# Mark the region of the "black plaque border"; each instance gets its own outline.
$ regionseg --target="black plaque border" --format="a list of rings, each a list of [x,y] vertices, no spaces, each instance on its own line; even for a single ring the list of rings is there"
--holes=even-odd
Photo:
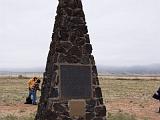
[[[64,64],[66,63],[61,64],[63,63],[59,64],[58,65],[59,70],[58,68],[59,73],[58,71],[59,81],[59,87],[58,85],[59,89],[59,99],[64,100],[64,99],[67,100],[75,99],[77,98],[73,98],[67,97],[69,98],[65,97],[66,98],[62,97],[61,90],[61,79],[60,81],[61,77],[61,72],[60,68],[62,65],[66,65],[70,66],[68,65],[73,66],[86,66],[90,67],[91,74],[90,79],[91,77],[91,87],[90,85],[91,89],[91,96],[89,97],[83,98],[86,99],[92,99],[93,97],[93,83],[92,70],[92,65],[90,64],[85,65],[83,64],[66,64],[68,63]],[[81,99],[83,99],[82,97]]]

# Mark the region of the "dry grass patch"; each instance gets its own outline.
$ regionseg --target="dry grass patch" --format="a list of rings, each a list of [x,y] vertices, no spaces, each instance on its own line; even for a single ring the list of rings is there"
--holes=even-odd
[[[106,104],[108,112],[109,112],[109,116],[108,120],[145,120],[160,120],[160,115],[156,113],[157,102],[155,104],[152,98],[153,93],[156,91],[160,84],[160,78],[158,77],[126,77],[104,76],[100,76],[99,78],[104,100],[105,105]],[[33,120],[35,114],[31,114],[36,112],[37,106],[30,106],[24,105],[25,99],[28,94],[27,81],[30,79],[20,78],[0,78],[0,120]],[[40,95],[40,92],[38,92],[38,99]],[[3,113],[3,117],[2,115],[1,113]]]

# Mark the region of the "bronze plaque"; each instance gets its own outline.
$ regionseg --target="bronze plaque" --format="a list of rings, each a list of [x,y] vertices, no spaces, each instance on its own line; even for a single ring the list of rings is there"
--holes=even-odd
[[[80,99],[91,98],[92,94],[91,89],[91,66],[72,65],[60,65],[60,92],[61,98],[66,99]]]
[[[70,100],[69,103],[69,112],[70,116],[74,118],[75,117],[81,117],[85,118],[86,110],[86,104],[85,100],[81,100],[75,99],[77,100]]]

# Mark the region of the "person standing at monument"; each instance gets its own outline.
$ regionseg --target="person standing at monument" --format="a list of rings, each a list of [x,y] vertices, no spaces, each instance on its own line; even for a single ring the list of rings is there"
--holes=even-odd
[[[36,90],[37,86],[36,84],[38,83],[36,81],[39,79],[36,77],[34,77],[28,81],[28,83],[29,93],[28,98],[31,98],[33,106],[34,105],[36,105],[36,94],[37,88]]]
[[[32,88],[33,92],[34,95],[32,96],[34,96],[32,102],[33,105],[36,105],[37,104],[36,99],[37,101],[37,90],[41,91],[40,90],[39,85],[40,87],[40,81],[41,83],[40,79],[37,79],[34,84]]]
[[[157,100],[160,101],[160,86],[157,91],[156,90],[156,94],[155,92],[152,97]],[[159,106],[158,113],[160,113],[160,108]]]

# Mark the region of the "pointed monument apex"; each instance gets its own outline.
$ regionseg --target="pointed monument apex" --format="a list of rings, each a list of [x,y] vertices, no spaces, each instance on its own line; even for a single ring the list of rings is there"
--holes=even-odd
[[[103,102],[102,94],[101,89],[99,85],[98,75],[97,70],[92,52],[92,45],[91,45],[85,20],[85,16],[84,14],[81,0],[59,0],[59,4],[57,8],[57,14],[56,18],[53,32],[52,37],[52,41],[50,45],[50,48],[47,60],[47,63],[44,75],[42,87],[40,100],[35,120],[106,120],[106,108]]]

